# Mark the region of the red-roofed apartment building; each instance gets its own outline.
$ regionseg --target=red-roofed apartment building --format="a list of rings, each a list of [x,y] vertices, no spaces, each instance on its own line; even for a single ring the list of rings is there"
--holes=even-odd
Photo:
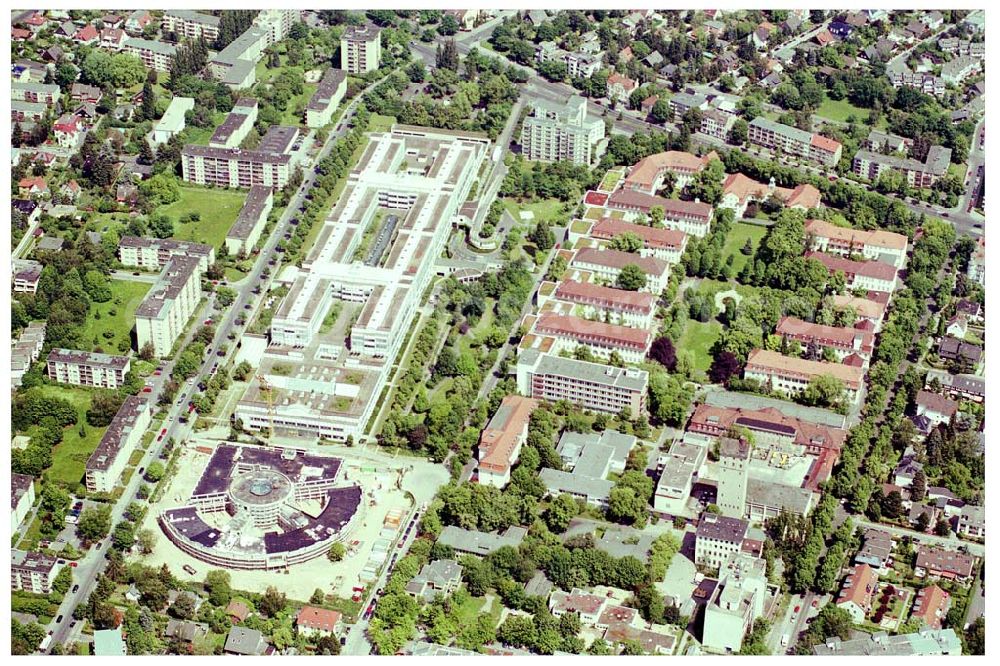
[[[531,413],[537,407],[538,401],[533,399],[514,395],[505,397],[494,415],[481,433],[478,450],[478,483],[503,488],[510,480],[510,472],[518,457],[526,438],[528,425]]]
[[[862,368],[848,365],[812,361],[783,355],[777,352],[761,349],[750,352],[744,371],[744,378],[758,381],[772,389],[782,391],[788,394],[797,394],[806,388],[813,379],[825,375],[832,376],[843,383],[847,399],[851,402],[857,400],[863,382],[864,372]]]
[[[854,328],[837,327],[812,323],[793,317],[780,318],[775,332],[786,340],[799,342],[806,349],[813,345],[819,350],[829,347],[836,355],[839,362],[852,355],[858,355],[865,361],[871,358],[874,344],[874,334]]]
[[[917,619],[923,627],[940,630],[943,619],[947,614],[951,604],[950,594],[934,584],[920,590],[917,594],[911,613],[911,619]]]
[[[723,184],[723,195],[718,206],[732,209],[738,219],[742,217],[751,202],[761,202],[773,196],[782,202],[787,208],[807,210],[821,206],[821,195],[818,189],[810,184],[801,184],[792,189],[775,186],[773,179],[766,185],[750,178],[741,173],[734,173],[727,176]]]
[[[639,255],[655,257],[671,264],[679,263],[687,244],[687,234],[680,230],[659,228],[627,222],[610,218],[603,218],[593,225],[590,231],[590,237],[604,241],[610,241],[616,237],[626,233],[632,233],[642,239],[644,245]]]
[[[861,289],[872,291],[890,293],[894,291],[897,285],[897,270],[893,265],[878,261],[857,261],[816,251],[807,251],[804,256],[808,259],[814,259],[822,263],[830,275],[838,271],[842,272],[845,277],[846,287],[851,290]]]
[[[905,235],[879,230],[864,230],[841,227],[825,221],[812,219],[806,222],[805,231],[811,238],[811,249],[847,257],[859,254],[870,260],[879,261],[891,265],[900,270],[905,264],[908,242]]]
[[[62,116],[54,122],[53,127],[54,136],[58,144],[63,147],[72,148],[76,147],[82,135],[83,129],[83,123],[81,117],[74,115],[67,114]]]
[[[649,156],[641,160],[632,167],[622,186],[625,189],[653,195],[663,186],[663,182],[667,174],[673,174],[677,187],[685,187],[695,175],[699,173],[714,159],[719,159],[718,155],[713,151],[706,155],[701,157],[682,151],[668,151]]]
[[[342,616],[340,612],[307,605],[302,607],[296,617],[296,626],[299,634],[306,636],[338,636],[342,626]]]
[[[647,329],[651,327],[655,308],[655,296],[647,292],[636,292],[571,280],[564,280],[558,284],[553,295],[555,299],[579,306],[585,318],[598,318],[609,323],[618,324]],[[539,307],[541,308],[547,300],[539,294]]]
[[[626,266],[631,264],[639,267],[647,275],[647,282],[642,291],[658,294],[663,291],[669,278],[670,267],[668,263],[652,257],[644,257],[639,255],[617,250],[601,250],[593,248],[582,248],[575,253],[570,263],[571,267],[575,269],[590,271],[599,277],[612,283],[616,281],[621,270]]]
[[[854,623],[859,624],[863,623],[870,612],[877,588],[878,577],[874,570],[867,564],[861,564],[854,567],[847,577],[837,599],[836,605],[849,613]]]
[[[608,201],[608,207],[618,210],[646,215],[655,207],[661,208],[664,213],[663,223],[666,227],[679,230],[691,235],[702,237],[708,234],[713,214],[713,207],[707,203],[676,200],[625,189],[619,189],[612,194]]]
[[[572,316],[560,315],[544,312],[536,320],[533,332],[540,336],[549,336],[555,340],[551,352],[557,354],[564,350],[572,352],[576,347],[581,345],[589,348],[594,355],[607,360],[614,351],[627,363],[640,363],[644,360],[652,341],[652,332],[646,330],[608,324]]]

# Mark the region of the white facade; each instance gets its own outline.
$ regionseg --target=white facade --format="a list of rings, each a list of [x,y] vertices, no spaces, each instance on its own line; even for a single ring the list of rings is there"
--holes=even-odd
[[[154,127],[151,138],[154,145],[164,144],[185,128],[185,113],[194,108],[194,99],[186,97],[174,97],[163,116]]]
[[[140,350],[148,343],[152,344],[156,356],[162,358],[170,353],[174,344],[183,332],[189,319],[194,312],[201,298],[201,272],[197,259],[186,257],[176,257],[166,267],[158,282],[152,287],[136,312],[137,345]]]
[[[582,96],[574,95],[563,105],[553,105],[546,103],[536,103],[532,113],[524,121],[520,138],[523,154],[528,160],[551,161],[567,160],[577,164],[589,164],[594,162],[596,145],[605,137],[605,124],[602,118],[587,118],[587,102]]]

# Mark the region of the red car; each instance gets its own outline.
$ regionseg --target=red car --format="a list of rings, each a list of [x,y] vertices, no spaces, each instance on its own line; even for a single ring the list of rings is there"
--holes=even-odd
[[[151,393],[152,389],[152,387],[150,386],[145,386],[142,390],[143,393]]]
[[[78,565],[78,563],[74,561],[75,562],[70,562],[70,566],[76,568]]]
[[[794,614],[798,614],[800,611],[800,606],[796,606],[793,611]]]

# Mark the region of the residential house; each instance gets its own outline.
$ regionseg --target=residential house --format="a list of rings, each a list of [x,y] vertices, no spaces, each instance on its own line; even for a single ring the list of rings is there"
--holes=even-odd
[[[301,607],[296,616],[295,625],[299,634],[306,636],[338,636],[342,628],[342,615],[339,611],[326,609],[309,605]]]
[[[462,579],[463,567],[454,560],[447,559],[443,560],[436,560],[424,565],[420,571],[405,587],[407,593],[430,602],[438,594],[448,596],[460,587]]]
[[[974,559],[971,555],[934,546],[921,545],[918,549],[914,575],[919,578],[927,578],[932,579],[939,578],[964,582],[970,580],[973,573]]]
[[[917,416],[926,416],[934,425],[950,422],[958,410],[959,404],[956,402],[939,394],[924,390],[918,392],[915,400]]]
[[[911,610],[910,619],[918,621],[921,628],[928,628],[936,630],[941,629],[942,621],[946,616],[951,605],[950,594],[935,584],[933,584],[918,591]]]
[[[263,635],[260,631],[239,626],[232,626],[228,634],[223,649],[224,653],[233,655],[254,656],[264,655],[268,647]]]
[[[637,82],[625,76],[615,73],[608,76],[606,97],[613,103],[627,103],[632,92],[636,90],[638,86]]]
[[[872,605],[877,588],[878,577],[873,568],[864,563],[854,566],[847,576],[836,601],[836,605],[849,613],[854,623],[859,624],[863,623],[871,611]]]
[[[968,537],[976,539],[985,540],[985,509],[981,506],[966,504],[961,510],[957,522],[956,533],[962,536]]]

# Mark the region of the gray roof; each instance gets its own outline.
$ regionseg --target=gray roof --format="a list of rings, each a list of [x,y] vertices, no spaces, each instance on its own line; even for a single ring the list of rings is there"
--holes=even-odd
[[[531,596],[539,596],[547,598],[553,588],[553,584],[545,575],[542,571],[536,571],[533,577],[525,584],[524,589],[526,595]]]
[[[631,528],[608,528],[596,543],[596,547],[616,558],[630,556],[645,562],[648,558],[654,539],[653,534]]]
[[[705,403],[717,407],[752,409],[776,408],[787,416],[816,424],[839,428],[844,427],[846,418],[833,412],[822,409],[802,406],[788,401],[768,397],[742,393],[723,391],[711,391],[706,394]]]
[[[244,655],[258,655],[262,654],[266,646],[262,633],[258,630],[250,629],[240,626],[233,626],[230,630],[225,643],[224,650],[227,652]]]
[[[556,495],[564,492],[577,496],[586,498],[593,501],[606,502],[614,484],[604,479],[591,477],[580,474],[574,474],[544,467],[540,472],[539,476],[549,493]]]
[[[812,503],[812,494],[809,490],[802,488],[782,485],[750,478],[748,482],[747,500],[754,503],[786,510],[791,513],[805,515]]]
[[[452,526],[445,526],[437,542],[450,546],[457,551],[482,556],[487,555],[504,546],[518,547],[527,534],[527,530],[518,526],[511,526],[502,534],[481,532]]]
[[[961,643],[955,631],[950,628],[939,630],[926,629],[916,633],[890,636],[885,632],[879,632],[870,635],[860,632],[854,637],[846,641],[836,638],[828,638],[825,644],[815,645],[814,650],[815,655],[846,656],[892,655],[897,656],[934,656],[944,654],[961,655]]]
[[[750,125],[782,135],[796,141],[808,144],[811,142],[813,134],[809,132],[787,125],[773,121],[763,116],[758,116],[750,122]]]
[[[141,50],[146,50],[164,55],[171,56],[175,54],[176,50],[175,45],[162,42],[137,38],[130,38],[124,41],[123,47],[127,48],[131,47]]]
[[[252,185],[243,206],[236,220],[230,228],[227,234],[227,238],[242,240],[247,239],[265,211],[266,205],[272,191],[270,187],[259,185]]]
[[[561,357],[529,349],[522,352],[519,357],[519,363],[531,365],[541,355],[536,371],[539,374],[555,375],[592,383],[629,389],[636,391],[645,391],[648,381],[648,372],[642,370],[630,372],[623,368],[616,368],[602,364]]]
[[[746,520],[708,513],[703,513],[699,521],[696,533],[696,538],[704,538],[741,544],[747,533],[749,524]]]

